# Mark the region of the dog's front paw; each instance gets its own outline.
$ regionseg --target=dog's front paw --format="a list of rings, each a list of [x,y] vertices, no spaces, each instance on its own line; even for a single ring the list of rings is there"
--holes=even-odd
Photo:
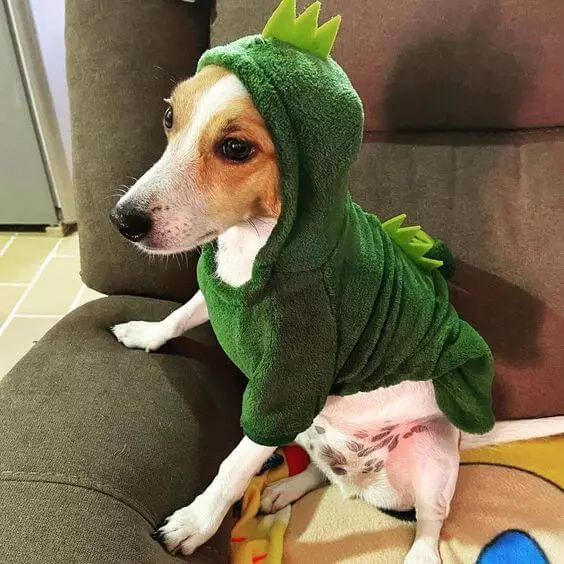
[[[130,322],[116,325],[110,328],[117,340],[129,348],[143,349],[147,352],[157,350],[171,338],[166,326],[159,322],[132,321]]]
[[[206,502],[204,497],[200,496],[190,505],[178,510],[165,520],[165,524],[157,531],[156,536],[170,553],[180,553],[184,555],[190,555],[199,547],[212,537],[218,529],[223,519],[223,515],[219,512],[216,506]]]

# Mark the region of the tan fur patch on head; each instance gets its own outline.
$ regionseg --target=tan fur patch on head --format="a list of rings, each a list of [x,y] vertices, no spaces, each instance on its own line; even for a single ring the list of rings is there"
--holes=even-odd
[[[176,86],[171,95],[170,102],[174,112],[174,117],[173,126],[168,133],[169,138],[172,138],[188,126],[193,116],[195,106],[201,94],[208,90],[217,82],[222,78],[230,74],[228,70],[222,67],[216,66],[207,66],[198,73],[189,79],[182,82]]]
[[[215,66],[209,66],[176,87],[170,101],[173,111],[173,127],[167,131],[171,158],[175,169],[187,179],[178,186],[187,193],[178,201],[200,201],[209,216],[206,221],[213,226],[220,225],[222,230],[251,218],[267,217],[274,218],[279,216],[281,207],[280,180],[275,146],[267,126],[244,87],[238,88],[233,81],[225,83],[225,89],[218,83],[232,75],[228,70]],[[252,150],[250,157],[242,161],[230,160],[221,149],[228,138],[234,138],[251,144]],[[222,92],[226,97],[221,99]]]
[[[210,121],[199,141],[198,149],[202,164],[199,168],[201,186],[212,193],[215,208],[220,214],[227,210],[249,217],[276,217],[280,214],[279,177],[275,147],[264,121],[248,95],[247,97],[235,100]],[[227,160],[221,153],[221,143],[228,137],[243,139],[251,143],[254,148],[254,155],[248,162],[238,163]]]

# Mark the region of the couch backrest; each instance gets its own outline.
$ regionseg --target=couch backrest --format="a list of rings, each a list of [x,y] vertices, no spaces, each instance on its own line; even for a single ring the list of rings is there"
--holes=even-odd
[[[564,130],[557,127],[564,124],[564,73],[559,72],[564,51],[564,2],[549,0],[534,6],[527,0],[400,0],[396,2],[324,0],[320,21],[340,12],[344,16],[334,55],[361,94],[366,112],[364,150],[353,172],[352,185],[356,198],[381,217],[404,210],[430,230],[446,238],[461,259],[520,286],[564,314],[564,238]],[[219,44],[259,31],[279,0],[218,0],[211,32],[211,44]],[[299,10],[307,6],[310,0],[299,0]]]
[[[564,52],[564,3],[560,0],[533,2],[528,0],[328,0],[323,0],[320,23],[335,14],[342,14],[341,29],[332,55],[347,72],[364,102],[367,132],[403,129],[483,129],[549,127],[564,124],[564,78],[562,59]],[[220,44],[244,35],[259,33],[279,0],[217,0],[217,17],[212,27],[212,43]],[[303,10],[313,0],[298,0],[298,11]]]
[[[384,219],[402,212],[433,234],[445,240],[461,262],[451,294],[461,315],[473,323],[489,341],[496,357],[495,406],[497,417],[524,417],[564,413],[564,166],[564,116],[564,73],[560,72],[564,50],[564,1],[554,0],[532,3],[528,0],[324,0],[320,21],[339,13],[344,17],[333,55],[345,69],[362,97],[366,113],[365,144],[351,175],[351,187],[358,202]],[[279,0],[217,0],[217,15],[211,30],[212,43],[219,44],[259,31]],[[298,0],[298,10],[305,9],[310,0]]]
[[[366,142],[351,175],[351,187],[358,202],[383,218],[402,212],[437,236],[444,239],[463,263],[453,293],[459,311],[477,326],[493,346],[497,361],[497,415],[514,417],[562,412],[564,393],[564,200],[564,101],[564,75],[560,56],[564,51],[564,1],[548,0],[538,3],[522,0],[324,0],[321,21],[336,13],[343,14],[343,25],[334,54],[361,93],[366,109]],[[109,196],[129,176],[138,177],[157,158],[164,145],[160,124],[161,100],[170,91],[171,83],[191,73],[196,59],[208,40],[208,1],[190,3],[124,0],[99,11],[87,2],[68,2],[69,79],[72,105],[75,179],[80,222],[83,277],[88,284],[106,293],[133,293],[186,299],[194,290],[194,254],[179,262],[148,261],[118,236],[106,217],[113,201]],[[216,0],[210,39],[214,45],[260,31],[279,0]],[[298,0],[301,10],[310,0]]]

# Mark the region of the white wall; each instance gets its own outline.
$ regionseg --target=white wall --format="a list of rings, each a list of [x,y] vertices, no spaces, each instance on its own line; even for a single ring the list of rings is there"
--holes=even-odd
[[[66,77],[64,32],[65,18],[65,0],[28,0],[33,16],[39,43],[60,130],[68,165],[70,170],[71,162],[70,115]]]

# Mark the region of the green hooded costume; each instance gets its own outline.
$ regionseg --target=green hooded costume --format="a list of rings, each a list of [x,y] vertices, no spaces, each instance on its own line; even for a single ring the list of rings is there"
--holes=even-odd
[[[439,407],[453,424],[466,432],[485,433],[494,423],[491,403],[492,357],[486,342],[465,322],[460,320],[449,301],[447,281],[438,266],[449,259],[448,250],[417,228],[401,228],[402,216],[382,225],[376,216],[366,213],[352,201],[348,186],[349,169],[360,148],[363,131],[363,104],[342,69],[328,56],[340,22],[338,16],[317,29],[318,4],[309,7],[296,21],[294,0],[283,0],[260,36],[247,37],[226,46],[211,49],[202,56],[198,69],[215,64],[231,70],[247,88],[275,140],[281,174],[282,212],[274,231],[255,259],[251,281],[235,289],[216,278],[215,247],[207,244],[198,263],[198,280],[208,306],[211,324],[224,351],[249,379],[243,400],[242,425],[246,435],[259,444],[275,446],[288,443],[310,426],[329,396],[366,392],[408,381],[432,380]]]

